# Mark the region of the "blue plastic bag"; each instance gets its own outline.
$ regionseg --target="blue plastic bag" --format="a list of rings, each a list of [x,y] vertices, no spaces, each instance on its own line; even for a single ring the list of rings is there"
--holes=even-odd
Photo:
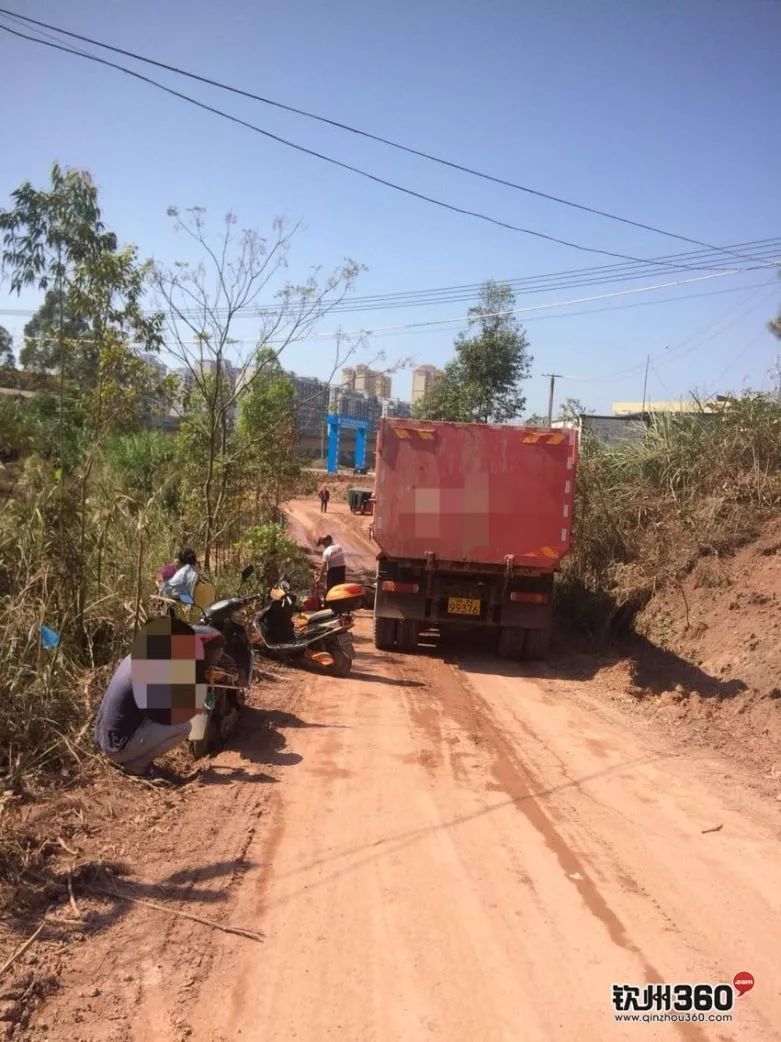
[[[49,650],[57,647],[60,642],[60,638],[58,634],[48,627],[41,625],[39,627],[41,638],[41,646],[45,649]]]

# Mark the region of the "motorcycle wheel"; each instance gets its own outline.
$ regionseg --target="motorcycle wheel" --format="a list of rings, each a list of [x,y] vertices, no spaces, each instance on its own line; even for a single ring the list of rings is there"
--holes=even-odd
[[[334,660],[333,665],[324,668],[329,675],[340,677],[345,677],[349,675],[352,667],[352,658],[339,648],[329,647],[327,652]]]
[[[225,742],[236,729],[239,720],[240,706],[238,700],[231,697],[225,697],[223,703],[222,711],[219,718],[219,738],[221,746]]]
[[[215,707],[211,712],[204,737],[190,742],[191,753],[195,759],[200,759],[219,749],[236,727],[241,707],[244,701],[243,692],[237,692],[235,701],[227,696],[226,692],[220,690],[215,701]],[[237,676],[241,673],[234,659],[224,652],[219,661],[220,668]]]
[[[201,759],[207,756],[213,747],[215,742],[215,730],[212,722],[210,718],[205,734],[202,739],[194,740],[189,743],[192,756],[196,760]]]

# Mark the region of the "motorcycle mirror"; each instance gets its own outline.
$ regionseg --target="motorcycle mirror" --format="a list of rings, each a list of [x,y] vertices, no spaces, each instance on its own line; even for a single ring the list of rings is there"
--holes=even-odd
[[[254,565],[250,564],[244,568],[241,574],[241,582],[243,583],[247,581],[255,572]]]

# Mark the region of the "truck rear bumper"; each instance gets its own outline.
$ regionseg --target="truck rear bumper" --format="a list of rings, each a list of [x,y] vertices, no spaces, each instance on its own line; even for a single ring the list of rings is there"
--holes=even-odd
[[[488,628],[546,629],[551,627],[553,574],[530,577],[524,576],[507,577],[494,573],[428,573],[423,569],[413,571],[407,568],[401,572],[394,567],[392,562],[382,561],[378,570],[375,612],[376,617],[398,620],[413,620],[424,626],[441,627],[446,625]],[[404,593],[382,588],[393,584],[408,587]]]
[[[446,625],[491,628],[545,629],[551,625],[552,614],[550,606],[532,605],[506,607],[495,614],[477,616],[458,614],[428,609],[425,602],[416,597],[404,598],[378,594],[375,604],[375,613],[376,617],[400,620],[414,620],[435,627]]]

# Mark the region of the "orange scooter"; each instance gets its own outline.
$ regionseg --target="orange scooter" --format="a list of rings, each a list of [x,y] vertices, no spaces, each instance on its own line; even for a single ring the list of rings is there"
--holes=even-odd
[[[355,654],[351,630],[354,626],[353,612],[363,605],[364,589],[360,584],[343,584],[333,587],[325,596],[325,607],[312,612],[303,612],[298,609],[297,598],[283,578],[271,592],[269,603],[253,620],[250,642],[259,653],[276,659],[289,660],[301,659],[318,666],[328,673],[338,676],[348,676]],[[307,605],[316,603],[310,598]]]

